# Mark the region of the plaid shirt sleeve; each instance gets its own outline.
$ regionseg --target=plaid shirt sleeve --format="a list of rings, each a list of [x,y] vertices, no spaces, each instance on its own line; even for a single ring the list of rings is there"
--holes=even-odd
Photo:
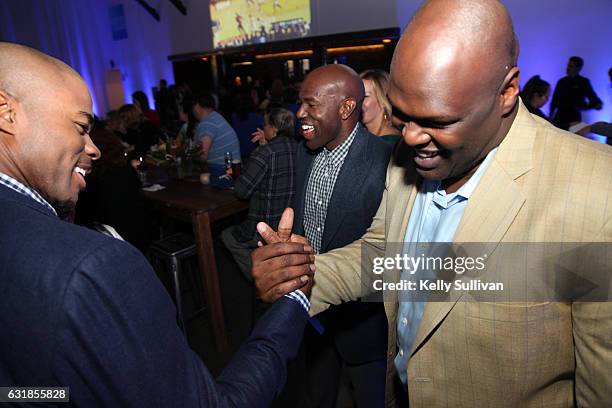
[[[300,290],[299,289],[285,295],[284,296],[289,298],[297,302],[304,308],[306,312],[309,312],[310,308],[310,304],[309,300],[305,294]]]
[[[264,177],[268,168],[268,161],[266,151],[266,149],[260,146],[252,153],[241,175],[237,180],[235,186],[235,194],[241,199],[249,199]]]

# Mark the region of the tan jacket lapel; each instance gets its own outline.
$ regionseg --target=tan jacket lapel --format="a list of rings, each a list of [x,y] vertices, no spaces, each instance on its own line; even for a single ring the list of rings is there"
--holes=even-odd
[[[454,238],[454,243],[475,242],[492,243],[491,251],[501,240],[525,202],[525,198],[519,185],[516,180],[532,168],[533,145],[536,135],[536,128],[535,123],[523,104],[519,102],[519,112],[507,136],[500,145],[494,158],[471,197]],[[461,292],[451,290],[448,302],[430,302],[426,305],[411,353],[411,356],[448,314],[463,295]]]
[[[403,243],[410,216],[417,194],[417,175],[413,167],[407,167],[391,167],[389,184],[395,187],[389,191],[394,192],[389,196],[386,221],[387,243]],[[392,282],[399,282],[400,278],[400,270],[393,270],[385,277],[385,281]],[[394,257],[398,249],[396,245],[387,246],[386,257]],[[397,292],[392,291],[392,303],[397,309]]]

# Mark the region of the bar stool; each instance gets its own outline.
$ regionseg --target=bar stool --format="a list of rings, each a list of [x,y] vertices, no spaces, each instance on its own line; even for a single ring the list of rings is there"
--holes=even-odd
[[[171,276],[175,302],[177,310],[178,324],[182,331],[186,334],[185,320],[183,312],[183,303],[181,281],[181,276],[184,274],[182,265],[188,258],[195,258],[197,253],[194,238],[190,235],[179,233],[167,237],[152,244],[150,248],[150,256],[153,263],[157,263],[162,262]],[[202,299],[199,299],[200,307],[187,321],[202,312],[205,308],[201,307]],[[193,285],[192,290],[199,294],[198,288]]]

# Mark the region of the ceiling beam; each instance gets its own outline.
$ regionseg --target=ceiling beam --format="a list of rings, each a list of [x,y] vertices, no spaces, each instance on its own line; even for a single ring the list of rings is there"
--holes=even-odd
[[[187,9],[183,2],[180,0],[170,0],[170,1],[183,15],[187,15]]]
[[[145,0],[136,0],[138,4],[139,4],[154,18],[158,21],[160,21],[160,15],[158,11],[147,3]]]

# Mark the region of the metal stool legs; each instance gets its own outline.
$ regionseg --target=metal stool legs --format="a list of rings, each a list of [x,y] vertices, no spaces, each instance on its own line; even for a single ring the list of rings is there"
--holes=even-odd
[[[180,278],[180,265],[177,257],[172,257],[171,262],[172,276],[174,284],[175,300],[177,309],[178,321],[179,326],[185,334],[186,331],[185,323],[183,313],[183,307],[181,291]]]
[[[186,320],[184,315],[181,285],[181,276],[183,273],[181,262],[192,257],[195,257],[197,252],[193,238],[183,234],[175,234],[156,242],[151,246],[150,253],[152,260],[159,261],[164,264],[166,271],[170,273],[173,287],[173,293],[177,311],[177,322],[181,330],[186,334]]]

